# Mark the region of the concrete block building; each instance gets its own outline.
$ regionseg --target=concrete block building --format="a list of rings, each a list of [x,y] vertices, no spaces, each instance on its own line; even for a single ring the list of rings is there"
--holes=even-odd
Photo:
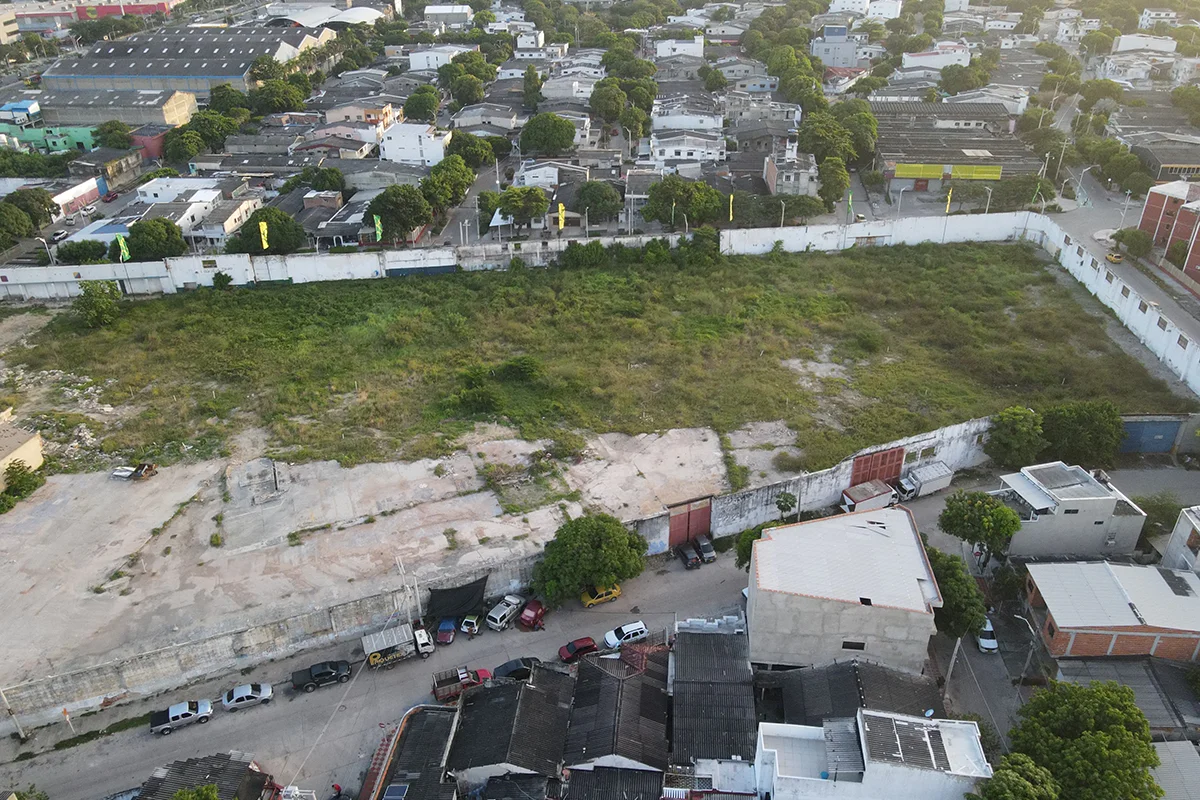
[[[1020,472],[1001,476],[1002,489],[988,492],[1015,510],[1021,518],[1022,527],[1013,537],[1008,552],[1010,557],[1026,558],[1047,557],[1098,557],[1133,553],[1147,515],[1114,486],[1102,471],[1089,472],[1079,467],[1055,462],[1022,468]]]
[[[1053,657],[1152,656],[1169,660],[1195,663],[1200,657],[1200,575],[1190,571],[1098,561],[1086,562],[1029,564],[1026,588],[1028,605],[1037,620],[1043,642]]]
[[[118,120],[134,127],[150,124],[174,127],[186,124],[198,109],[195,94],[170,89],[138,91],[78,91],[42,92],[38,98],[42,119],[46,125],[98,125],[111,120]]]
[[[919,673],[925,661],[929,637],[935,632],[933,612],[943,601],[910,511],[899,507],[842,515],[768,529],[752,549],[747,604],[751,662],[765,665],[820,666],[839,660],[854,658]]]
[[[1163,566],[1172,569],[1188,570],[1200,573],[1200,512],[1200,505],[1182,509],[1170,537],[1162,562]]]
[[[1143,231],[1151,235],[1156,246],[1169,250],[1177,242],[1184,242],[1185,254],[1182,269],[1184,275],[1194,281],[1200,281],[1200,249],[1195,245],[1200,234],[1200,184],[1181,179],[1153,187],[1147,194],[1138,226]]]

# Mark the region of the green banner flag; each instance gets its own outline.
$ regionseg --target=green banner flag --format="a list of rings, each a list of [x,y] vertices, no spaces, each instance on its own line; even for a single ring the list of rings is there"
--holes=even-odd
[[[121,261],[123,262],[131,260],[130,253],[125,238],[118,234],[116,238],[119,246]]]
[[[377,241],[382,241],[382,223],[381,219],[379,215],[374,215],[374,220],[375,234]]]

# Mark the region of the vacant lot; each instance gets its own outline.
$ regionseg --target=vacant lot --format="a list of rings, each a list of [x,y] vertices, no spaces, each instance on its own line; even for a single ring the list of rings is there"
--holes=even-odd
[[[1070,398],[1109,398],[1125,412],[1164,412],[1192,408],[1107,339],[1102,321],[1085,314],[1028,248],[1012,246],[929,246],[715,260],[653,253],[593,270],[528,270],[189,294],[128,304],[118,322],[104,331],[85,330],[71,314],[58,315],[26,348],[7,355],[30,370],[59,370],[94,381],[116,413],[99,434],[104,450],[171,461],[182,453],[205,455],[237,429],[261,425],[288,459],[336,458],[346,463],[443,454],[453,436],[480,419],[507,419],[529,437],[545,436],[558,426],[630,433],[707,425],[729,432],[749,421],[785,420],[797,434],[798,466],[821,468],[861,447],[999,410],[1009,404],[1040,406]]]

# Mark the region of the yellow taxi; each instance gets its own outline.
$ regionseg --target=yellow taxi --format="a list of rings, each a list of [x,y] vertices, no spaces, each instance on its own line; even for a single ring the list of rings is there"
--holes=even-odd
[[[1109,252],[1106,256],[1106,261],[1113,263],[1122,263],[1124,259],[1124,255],[1119,252]]]
[[[610,587],[592,587],[581,594],[581,602],[585,608],[589,608],[593,606],[615,600],[621,596],[621,587],[615,584]]]

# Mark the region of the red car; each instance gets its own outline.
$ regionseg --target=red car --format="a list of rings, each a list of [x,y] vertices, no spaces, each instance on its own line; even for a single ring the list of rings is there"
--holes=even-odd
[[[101,197],[103,202],[108,203],[115,201],[119,197],[119,193],[115,191],[110,191]]]
[[[540,630],[544,629],[543,619],[547,611],[546,607],[539,600],[533,599],[528,602],[522,612],[518,620],[518,624],[522,627],[528,630]]]
[[[584,637],[568,643],[560,648],[559,653],[560,660],[565,663],[572,663],[588,653],[596,652],[598,648],[594,640],[590,637]]]

